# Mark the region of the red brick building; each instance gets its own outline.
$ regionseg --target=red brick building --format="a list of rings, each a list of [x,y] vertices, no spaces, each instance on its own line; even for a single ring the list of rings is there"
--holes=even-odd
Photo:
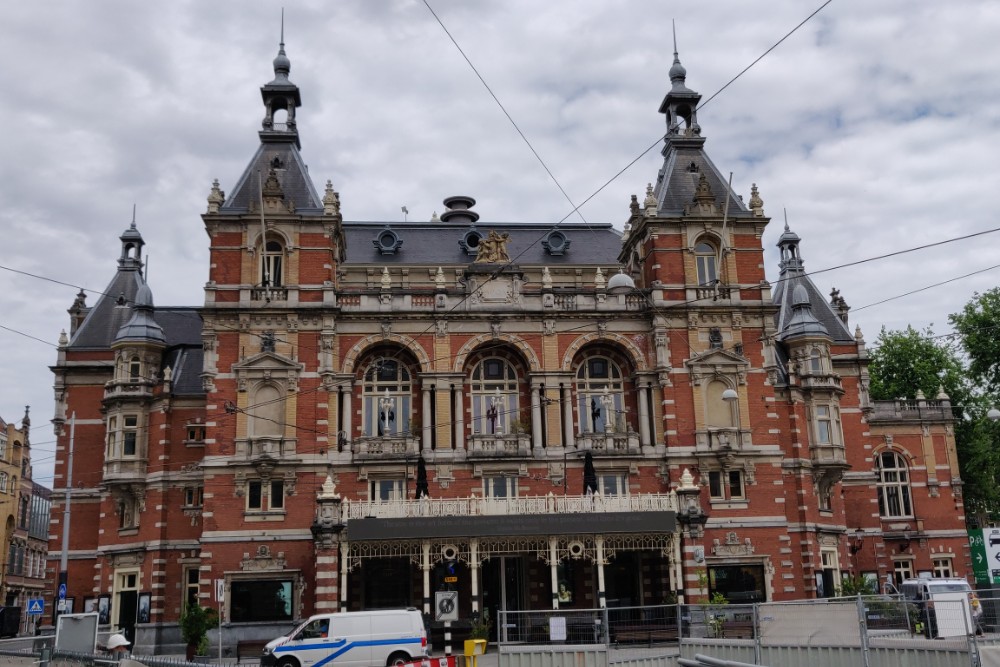
[[[707,156],[695,111],[699,100],[676,57],[660,112],[667,118],[663,168],[641,198],[633,197],[622,233],[606,225],[482,222],[471,197],[448,197],[445,214],[428,222],[345,222],[331,182],[320,195],[304,166],[295,116],[302,101],[282,46],[262,95],[265,112],[258,149],[228,195],[213,183],[203,221],[212,250],[203,306],[157,309],[141,272],[143,241],[134,223],[122,236],[118,271],[92,308],[79,296],[55,366],[58,446],[50,564],[63,555],[61,502],[67,485],[73,489],[67,590],[77,610],[96,608],[142,647],[178,645],[177,617],[192,600],[216,607],[215,582],[222,581],[225,641],[269,636],[316,611],[414,605],[435,616],[435,593],[457,589],[460,620],[480,611],[651,605],[721,592],[734,602],[828,596],[845,573],[935,572],[968,573],[960,484],[947,410],[928,400],[919,412],[906,405],[876,405],[867,398],[867,358],[861,333],[848,328],[848,307],[836,293],[828,302],[804,272],[799,238],[786,228],[780,240],[782,274],[773,286],[765,278],[762,236],[769,222],[755,186],[745,204]],[[75,414],[74,466],[69,470],[70,418]]]

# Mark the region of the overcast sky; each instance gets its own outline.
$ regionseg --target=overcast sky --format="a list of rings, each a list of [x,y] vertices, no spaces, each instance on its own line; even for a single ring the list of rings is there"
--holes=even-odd
[[[213,177],[229,192],[257,147],[263,109],[258,88],[272,78],[280,27],[280,2],[63,2],[37,1],[6,4],[0,30],[6,63],[0,70],[0,224],[3,266],[99,291],[111,280],[133,203],[150,262],[149,277],[157,305],[201,305],[208,271],[208,245],[201,218]],[[953,0],[947,3],[834,1],[699,112],[707,152],[745,200],[756,182],[772,222],[764,235],[768,277],[777,278],[776,244],[786,208],[809,271],[999,227],[995,202],[1000,142],[1000,2]],[[447,195],[473,195],[483,221],[555,222],[572,210],[421,0],[285,1],[285,43],[304,104],[297,114],[303,154],[318,190],[330,178],[341,195],[345,219],[397,221],[407,205],[411,220],[428,219]],[[641,0],[516,0],[494,1],[428,0],[575,203],[581,202],[663,135],[664,121],[657,109],[669,85],[674,18],[688,86],[708,98],[823,3],[815,2],[722,0],[702,3]],[[997,269],[867,309],[868,304],[1000,263],[999,233],[814,276],[823,293],[839,288],[870,343],[882,328],[927,327],[946,334],[948,315],[997,281]],[[77,289],[0,269],[0,325],[23,333],[0,329],[0,417],[16,422],[31,404],[36,480],[51,486],[53,403],[51,365]],[[585,220],[623,226],[631,193],[641,196],[662,162],[658,145],[581,209]]]

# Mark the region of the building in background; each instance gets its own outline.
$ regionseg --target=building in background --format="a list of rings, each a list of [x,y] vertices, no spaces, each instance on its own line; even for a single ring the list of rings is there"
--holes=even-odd
[[[39,621],[38,615],[27,614],[30,601],[43,600],[52,593],[47,588],[46,566],[48,546],[48,508],[51,491],[32,480],[30,437],[30,419],[27,408],[18,428],[0,419],[0,515],[3,521],[3,562],[0,595],[5,607],[21,607],[21,632],[31,634]]]
[[[826,300],[805,272],[799,237],[786,227],[779,242],[782,272],[775,286],[765,280],[762,235],[769,222],[755,185],[746,203],[707,156],[694,93],[676,56],[660,111],[666,118],[663,167],[623,212],[624,233],[607,224],[540,225],[482,220],[471,196],[448,196],[443,214],[425,222],[354,222],[342,220],[340,196],[329,181],[320,195],[304,164],[295,114],[302,103],[283,44],[262,94],[264,117],[256,151],[227,196],[215,181],[203,219],[211,255],[202,307],[156,308],[142,272],[143,240],[134,221],[122,236],[117,271],[93,307],[79,294],[55,364],[57,454],[51,565],[67,552],[69,596],[143,648],[177,647],[177,619],[189,603],[217,607],[216,582],[221,582],[227,645],[239,637],[272,637],[316,611],[420,606],[434,622],[500,610],[652,605],[722,593],[733,603],[831,596],[849,572],[874,578],[932,570],[947,558],[952,576],[970,573],[954,442],[944,396],[916,416],[903,404],[877,405],[867,395],[867,352],[839,293]],[[69,545],[63,543],[62,498],[71,476],[72,513]],[[441,591],[457,591],[457,607],[435,605]],[[136,618],[143,597],[148,596],[149,624]],[[68,470],[71,420],[75,429],[73,469]]]

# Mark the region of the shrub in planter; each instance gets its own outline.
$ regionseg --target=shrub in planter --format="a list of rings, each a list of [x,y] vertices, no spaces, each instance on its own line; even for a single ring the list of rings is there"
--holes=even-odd
[[[211,608],[206,608],[192,603],[186,607],[180,618],[180,626],[182,637],[187,646],[187,657],[189,661],[195,655],[207,655],[208,641],[207,632],[218,626],[219,619],[217,611]]]

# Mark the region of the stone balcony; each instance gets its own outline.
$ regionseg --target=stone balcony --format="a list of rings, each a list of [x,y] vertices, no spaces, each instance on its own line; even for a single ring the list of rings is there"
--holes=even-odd
[[[485,498],[476,496],[460,498],[422,498],[418,500],[397,500],[383,503],[345,500],[341,506],[342,522],[352,519],[469,516],[540,515],[548,514],[677,511],[676,494],[645,494],[606,496],[598,494],[586,496],[557,496],[552,493],[548,495],[511,498]]]
[[[131,380],[113,380],[105,383],[104,398],[107,399],[132,400],[152,396],[156,383],[150,381],[145,379],[133,379]]]
[[[949,400],[936,400],[920,399],[918,400],[880,400],[872,402],[872,411],[868,418],[869,421],[919,421],[923,420],[942,421],[950,421],[954,419],[953,408]]]
[[[490,458],[523,457],[530,456],[530,434],[474,434],[469,436],[467,444],[468,458]]]
[[[639,434],[631,431],[609,431],[596,433],[581,433],[576,435],[575,442],[577,450],[589,450],[597,454],[626,456],[631,455],[638,455],[641,451]]]
[[[351,444],[351,452],[356,460],[399,460],[416,459],[420,453],[419,439],[408,436],[375,436],[355,438]]]
[[[696,431],[696,450],[700,452],[707,452],[724,453],[733,452],[748,448],[752,443],[750,429],[740,429],[733,427],[714,427],[703,430]]]
[[[147,472],[147,462],[145,458],[117,458],[105,460],[103,479],[104,483],[133,483],[138,482],[145,483]]]

